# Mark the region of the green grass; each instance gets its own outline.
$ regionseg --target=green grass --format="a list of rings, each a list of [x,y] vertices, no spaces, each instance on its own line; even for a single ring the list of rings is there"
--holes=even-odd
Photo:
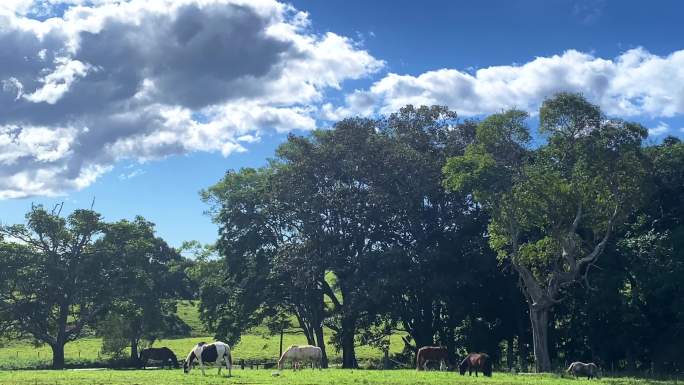
[[[203,336],[211,334],[206,331],[200,320],[198,308],[197,303],[192,301],[178,301],[176,305],[176,313],[179,317],[183,321],[190,326],[191,330],[191,336]]]
[[[49,367],[51,363],[51,348],[46,345],[35,347],[26,341],[6,341],[0,348],[0,369],[21,369],[44,368]],[[277,359],[279,352],[279,335],[269,336],[265,327],[257,327],[243,335],[239,343],[233,347],[235,360],[256,361],[273,361]],[[179,317],[192,327],[191,337],[184,338],[161,340],[154,342],[155,347],[166,346],[173,350],[181,360],[197,342],[214,340],[201,324],[195,304],[187,301],[180,301],[177,307]],[[69,343],[65,347],[65,359],[67,366],[76,367],[85,367],[104,366],[111,357],[100,355],[101,342],[100,338],[88,337]],[[358,346],[357,351],[357,359],[361,366],[365,366],[371,361],[378,363],[382,358],[382,351],[368,346]],[[293,344],[306,344],[306,339],[302,333],[288,334],[284,336],[284,348]],[[399,353],[403,348],[403,343],[399,334],[391,337],[391,353]],[[341,361],[341,353],[336,351],[329,343],[327,351],[332,363]],[[326,329],[325,334],[327,339],[332,336],[332,331]]]
[[[58,371],[0,371],[0,385],[92,385],[99,384],[122,385],[147,384],[165,385],[190,384],[216,385],[221,384],[256,384],[271,385],[284,384],[303,385],[307,384],[338,385],[394,384],[445,385],[475,384],[520,385],[530,384],[551,385],[577,384],[582,383],[622,385],[661,384],[675,384],[673,382],[628,378],[605,378],[589,382],[584,379],[578,380],[551,375],[537,375],[531,376],[496,373],[490,378],[461,376],[452,372],[417,372],[413,370],[372,371],[332,369],[320,371],[308,369],[297,372],[289,370],[282,371],[279,376],[273,376],[274,370],[233,370],[233,377],[218,376],[217,369],[207,369],[207,375],[203,377],[199,369],[185,376],[181,370],[130,370],[76,371],[72,370]]]
[[[0,369],[19,369],[48,367],[51,362],[51,348],[46,345],[35,347],[25,342],[19,341],[0,348]],[[246,334],[233,349],[234,360],[257,361],[273,361],[277,359],[279,352],[279,336],[274,336],[269,338],[256,334]],[[109,357],[98,355],[101,345],[101,340],[97,338],[85,338],[66,344],[65,349],[65,360],[68,366],[95,366],[99,363],[104,363]],[[213,337],[205,336],[178,339],[162,340],[155,342],[154,346],[160,347],[164,346],[168,347],[176,353],[179,359],[184,358],[185,354],[199,341],[211,341]],[[378,361],[382,358],[382,354],[379,350],[365,346],[357,348],[357,358],[362,367],[369,361]],[[294,344],[303,344],[307,341],[302,334],[292,335],[287,333],[284,337],[284,347]],[[328,350],[332,362],[341,361],[341,355],[331,347]],[[393,351],[401,351],[401,339],[393,339],[391,347]]]

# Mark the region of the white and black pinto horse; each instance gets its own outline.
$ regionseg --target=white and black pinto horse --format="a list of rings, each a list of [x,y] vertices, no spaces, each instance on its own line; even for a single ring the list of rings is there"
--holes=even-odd
[[[201,342],[199,343],[191,350],[186,359],[183,366],[184,373],[189,373],[196,359],[198,361],[203,375],[205,374],[204,363],[210,363],[218,367],[219,376],[220,375],[224,360],[229,377],[231,376],[232,362],[232,358],[230,348],[228,344],[218,341],[208,344]]]

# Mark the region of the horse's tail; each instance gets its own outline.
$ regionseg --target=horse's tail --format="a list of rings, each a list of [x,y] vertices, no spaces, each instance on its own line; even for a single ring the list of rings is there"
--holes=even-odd
[[[232,352],[229,348],[227,351],[227,357],[229,365],[232,369],[233,363],[232,356]]]

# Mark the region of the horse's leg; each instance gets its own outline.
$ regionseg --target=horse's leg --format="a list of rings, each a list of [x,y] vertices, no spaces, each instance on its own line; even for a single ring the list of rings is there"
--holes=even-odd
[[[200,365],[200,366],[202,373],[203,377],[205,374],[205,370],[203,362],[200,357],[199,361]]]
[[[229,356],[227,355],[225,356],[224,356],[226,367],[229,373],[228,377],[230,377],[232,376],[231,371],[231,366],[233,365],[229,365]]]

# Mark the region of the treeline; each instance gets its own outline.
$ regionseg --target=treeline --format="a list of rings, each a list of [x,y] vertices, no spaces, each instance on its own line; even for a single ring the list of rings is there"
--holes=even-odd
[[[453,360],[467,351],[484,351],[510,366],[526,370],[531,357],[538,371],[547,371],[570,360],[594,360],[606,368],[676,370],[684,340],[683,253],[684,146],[674,137],[659,145],[644,146],[647,131],[640,125],[604,116],[600,110],[577,94],[560,94],[542,103],[537,136],[531,136],[528,114],[513,109],[477,121],[461,120],[445,107],[408,107],[381,119],[351,118],[305,136],[290,136],[266,167],[227,172],[222,180],[202,193],[220,230],[217,248],[224,260],[221,277],[204,282],[200,290],[202,315],[219,337],[235,343],[246,329],[264,322],[277,329],[291,314],[310,342],[326,350],[328,341],[342,351],[343,367],[356,367],[355,346],[369,343],[386,349],[389,334],[403,332],[406,358],[421,346],[438,344],[447,347]]]
[[[220,229],[217,244],[206,249],[193,242],[175,250],[155,234],[153,224],[140,217],[132,221],[105,222],[93,209],[60,216],[60,208],[32,207],[22,225],[0,225],[0,336],[27,339],[52,346],[54,368],[64,367],[64,345],[88,333],[103,336],[107,351],[118,352],[130,346],[131,360],[136,362],[138,346],[162,337],[188,334],[188,327],[175,314],[178,299],[200,299],[201,319],[216,336],[232,345],[252,326],[267,325],[274,333],[292,327],[301,329],[309,343],[320,346],[324,352],[339,348],[343,367],[356,367],[355,347],[368,344],[388,351],[389,335],[403,335],[404,350],[399,359],[410,363],[417,349],[427,345],[445,345],[453,361],[468,351],[486,351],[503,367],[547,371],[573,360],[598,361],[605,369],[675,371],[682,368],[684,332],[684,144],[672,136],[659,145],[645,145],[646,130],[639,125],[608,117],[578,94],[560,94],[544,102],[538,114],[539,128],[533,137],[525,112],[510,110],[478,120],[461,120],[445,107],[406,107],[382,119],[351,118],[305,136],[289,136],[265,167],[232,171],[201,194]]]

